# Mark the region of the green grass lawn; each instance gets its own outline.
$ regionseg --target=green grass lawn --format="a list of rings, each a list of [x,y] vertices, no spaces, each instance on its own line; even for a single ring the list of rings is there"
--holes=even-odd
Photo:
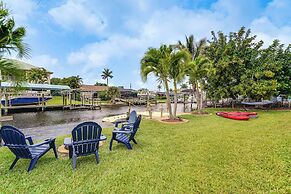
[[[47,101],[46,105],[63,105],[63,97],[61,96],[53,96],[51,100]]]
[[[100,150],[100,164],[96,165],[94,155],[78,158],[76,171],[72,170],[71,161],[64,156],[55,161],[52,151],[40,159],[35,169],[28,175],[26,171],[28,164],[28,160],[20,160],[12,171],[7,170],[15,158],[7,148],[0,148],[0,193],[129,193],[192,193],[196,192],[203,193],[290,193],[291,136],[291,111],[263,111],[259,113],[259,118],[248,121],[238,121],[221,118],[213,114],[209,116],[183,116],[191,122],[175,125],[163,124],[155,121],[143,120],[136,138],[138,145],[134,145],[132,151],[127,150],[123,145],[114,144],[112,152],[108,151],[109,140]],[[103,133],[110,139],[111,135],[111,129],[104,129]],[[62,144],[63,138],[57,138],[57,145]]]
[[[63,97],[61,96],[53,96],[51,100],[47,101],[47,103],[45,103],[49,106],[50,105],[63,105]],[[101,101],[100,104],[109,104],[110,102],[110,100],[106,101]],[[73,101],[74,104],[81,104],[81,101]]]

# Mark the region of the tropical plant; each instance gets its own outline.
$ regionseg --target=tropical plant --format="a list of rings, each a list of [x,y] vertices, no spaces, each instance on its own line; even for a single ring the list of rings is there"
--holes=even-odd
[[[167,105],[167,106],[169,113],[169,118],[172,119],[174,118],[172,112],[170,95],[169,80],[169,75],[170,63],[172,48],[169,46],[165,45],[161,45],[160,48],[149,48],[146,52],[141,60],[141,70],[140,70],[142,81],[146,82],[149,75],[150,74],[154,74],[157,78],[158,81],[163,84],[166,91]]]
[[[182,83],[180,86],[181,89],[187,89],[188,87],[189,86],[185,83]]]
[[[103,71],[102,72],[102,76],[101,74],[102,79],[106,80],[107,86],[109,86],[108,83],[109,78],[112,79],[113,77],[112,73],[113,73],[110,69],[106,68],[105,67]]]
[[[170,56],[169,65],[170,63],[169,72],[169,78],[172,79],[174,88],[174,106],[173,115],[175,119],[177,115],[177,105],[178,101],[177,97],[178,93],[178,89],[177,85],[182,81],[185,79],[186,72],[185,71],[188,61],[192,58],[191,57],[185,48],[180,50],[175,49],[171,52]]]
[[[198,68],[204,68],[204,66],[199,63],[206,61],[200,59],[196,61],[200,56],[204,55],[204,53],[206,46],[206,39],[200,39],[197,43],[195,40],[193,35],[188,36],[190,37],[185,36],[186,41],[184,45],[181,41],[178,41],[178,43],[176,47],[180,49],[181,50],[186,50],[190,53],[191,57],[191,62],[187,69],[187,74],[189,77],[189,82],[192,86],[196,100],[197,100],[197,108],[199,113],[202,112],[203,106],[203,93],[202,88],[203,90],[202,83],[199,82],[203,79],[200,77],[195,77],[197,78],[193,77],[197,75],[197,71],[202,71],[204,70]]]
[[[159,92],[160,92],[160,91],[162,87],[162,85],[160,84],[158,84],[157,88]]]
[[[80,87],[83,82],[82,83],[82,78],[78,76],[73,76],[65,78],[64,79],[63,77],[62,82],[64,85],[68,85],[69,87],[73,89],[80,88]]]
[[[261,72],[265,69],[262,65],[262,61],[260,57],[261,53],[262,41],[256,41],[256,36],[252,36],[250,30],[243,27],[237,32],[231,32],[228,36],[219,31],[217,35],[212,31],[212,38],[206,50],[207,57],[212,63],[216,73],[207,81],[207,91],[208,96],[215,100],[231,98],[234,106],[234,101],[241,96],[249,96],[248,92],[254,89],[258,91],[262,89],[266,91],[270,91],[274,90],[273,84],[270,85],[263,81],[257,84],[254,78],[256,72]]]
[[[23,41],[24,36],[25,38],[26,31],[24,27],[20,27],[16,28],[15,26],[15,22],[13,18],[9,17],[10,13],[8,9],[5,8],[2,1],[0,3],[0,70],[2,74],[8,75],[13,77],[15,82],[17,83],[23,80],[24,76],[24,72],[18,68],[17,67],[13,62],[13,61],[5,59],[4,57],[9,55],[16,54],[16,56],[20,58],[25,57],[29,57],[29,52],[30,50],[28,46]]]
[[[188,67],[186,71],[189,78],[189,81],[193,88],[194,94],[197,101],[197,109],[198,113],[202,113],[203,109],[203,98],[205,85],[207,81],[207,77],[213,73],[214,71],[210,62],[207,58],[201,55],[197,57],[188,64]]]
[[[120,92],[118,88],[119,87],[109,87],[107,91],[107,95],[111,100],[112,103],[115,104],[115,99],[120,97]]]
[[[108,86],[104,83],[101,83],[97,81],[94,85],[97,86]]]
[[[28,81],[34,83],[39,83],[41,84],[48,83],[49,79],[48,78],[49,73],[46,69],[42,68],[34,68],[32,69],[28,72],[27,77]]]
[[[63,79],[61,78],[51,78],[51,84],[56,85],[63,85]]]

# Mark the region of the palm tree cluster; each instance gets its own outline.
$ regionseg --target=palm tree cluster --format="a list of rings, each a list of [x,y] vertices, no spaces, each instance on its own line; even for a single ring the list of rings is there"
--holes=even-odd
[[[203,51],[206,44],[206,40],[205,39],[195,42],[194,36],[192,35],[188,37],[186,35],[186,43],[184,44],[180,41],[175,45],[161,45],[160,48],[149,48],[146,52],[144,56],[141,60],[141,76],[143,81],[147,81],[149,74],[153,74],[157,77],[157,81],[164,86],[165,90],[166,90],[167,104],[170,119],[175,119],[177,114],[177,99],[178,89],[177,85],[183,81],[187,77],[189,77],[189,82],[190,82],[195,93],[196,98],[198,102],[198,111],[201,112],[202,108],[203,97],[202,93],[204,78],[208,73],[210,68],[210,64],[207,59],[203,54]],[[173,85],[174,99],[174,109],[172,110],[171,104],[170,93],[170,81]]]

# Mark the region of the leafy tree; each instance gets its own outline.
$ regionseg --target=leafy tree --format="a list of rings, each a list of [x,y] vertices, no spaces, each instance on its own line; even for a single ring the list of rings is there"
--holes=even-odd
[[[51,84],[56,85],[63,85],[63,81],[62,78],[51,78]]]
[[[78,76],[70,76],[72,77],[63,78],[62,82],[64,85],[68,85],[69,87],[73,89],[80,88],[80,87],[82,83],[82,78]]]
[[[101,74],[102,79],[106,80],[107,86],[109,86],[108,83],[109,78],[112,79],[113,78],[112,71],[110,69],[106,68],[105,67],[103,71],[102,72],[102,76]]]
[[[95,86],[108,86],[104,83],[99,83],[98,80],[95,84]]]
[[[29,82],[36,83],[42,83],[40,84],[48,83],[48,77],[49,73],[46,69],[42,68],[35,68],[31,69],[28,73],[27,78]]]
[[[215,74],[210,78],[208,78],[207,85],[207,89],[208,95],[214,99],[218,100],[224,98],[228,98],[237,99],[241,95],[246,95],[246,89],[249,77],[245,75],[250,73],[246,71],[253,71],[256,67],[258,63],[257,59],[259,58],[260,54],[260,49],[263,43],[262,41],[255,41],[256,36],[251,36],[251,31],[242,27],[239,31],[234,33],[232,31],[228,36],[223,34],[222,32],[218,32],[217,35],[212,31],[212,38],[209,42],[209,45],[206,49],[206,55],[213,65],[213,67],[215,70]]]
[[[188,62],[191,57],[185,48],[180,50],[173,50],[170,55],[169,64],[170,64],[169,71],[169,78],[173,80],[174,92],[174,106],[173,115],[176,119],[177,109],[177,97],[178,91],[177,84],[184,80],[186,74],[185,73],[185,69]]]
[[[291,44],[290,44],[284,49],[283,44],[279,44],[279,40],[275,40],[271,46],[270,47],[274,46],[277,47],[276,51],[277,49],[276,55],[273,60],[274,62],[278,63],[279,68],[277,70],[274,75],[274,79],[276,79],[277,83],[277,96],[278,94],[285,95],[287,98],[289,94],[290,96],[291,94]],[[277,41],[278,41],[278,43],[276,43]]]
[[[118,88],[119,87],[109,87],[107,91],[107,95],[111,100],[112,103],[115,103],[115,99],[119,97],[120,97],[120,92]]]
[[[141,60],[141,77],[144,82],[147,81],[149,74],[154,74],[157,78],[159,82],[163,84],[166,91],[167,105],[169,113],[169,118],[171,119],[175,118],[174,117],[172,112],[170,95],[169,82],[169,77],[170,61],[172,49],[170,46],[165,45],[161,45],[160,48],[149,48]]]

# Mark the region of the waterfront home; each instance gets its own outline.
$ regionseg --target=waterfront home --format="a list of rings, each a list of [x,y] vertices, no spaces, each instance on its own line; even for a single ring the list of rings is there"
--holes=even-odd
[[[23,70],[26,76],[26,78],[28,78],[29,73],[34,69],[43,69],[45,73],[46,71],[46,75],[45,80],[44,78],[46,84],[50,84],[51,76],[54,73],[44,68],[27,63],[19,60],[13,59],[5,59],[15,65],[15,67],[21,70]],[[15,80],[13,76],[3,73],[2,74],[2,80],[4,81],[11,82]],[[36,82],[28,79],[27,80],[27,82],[30,83],[34,83]]]

